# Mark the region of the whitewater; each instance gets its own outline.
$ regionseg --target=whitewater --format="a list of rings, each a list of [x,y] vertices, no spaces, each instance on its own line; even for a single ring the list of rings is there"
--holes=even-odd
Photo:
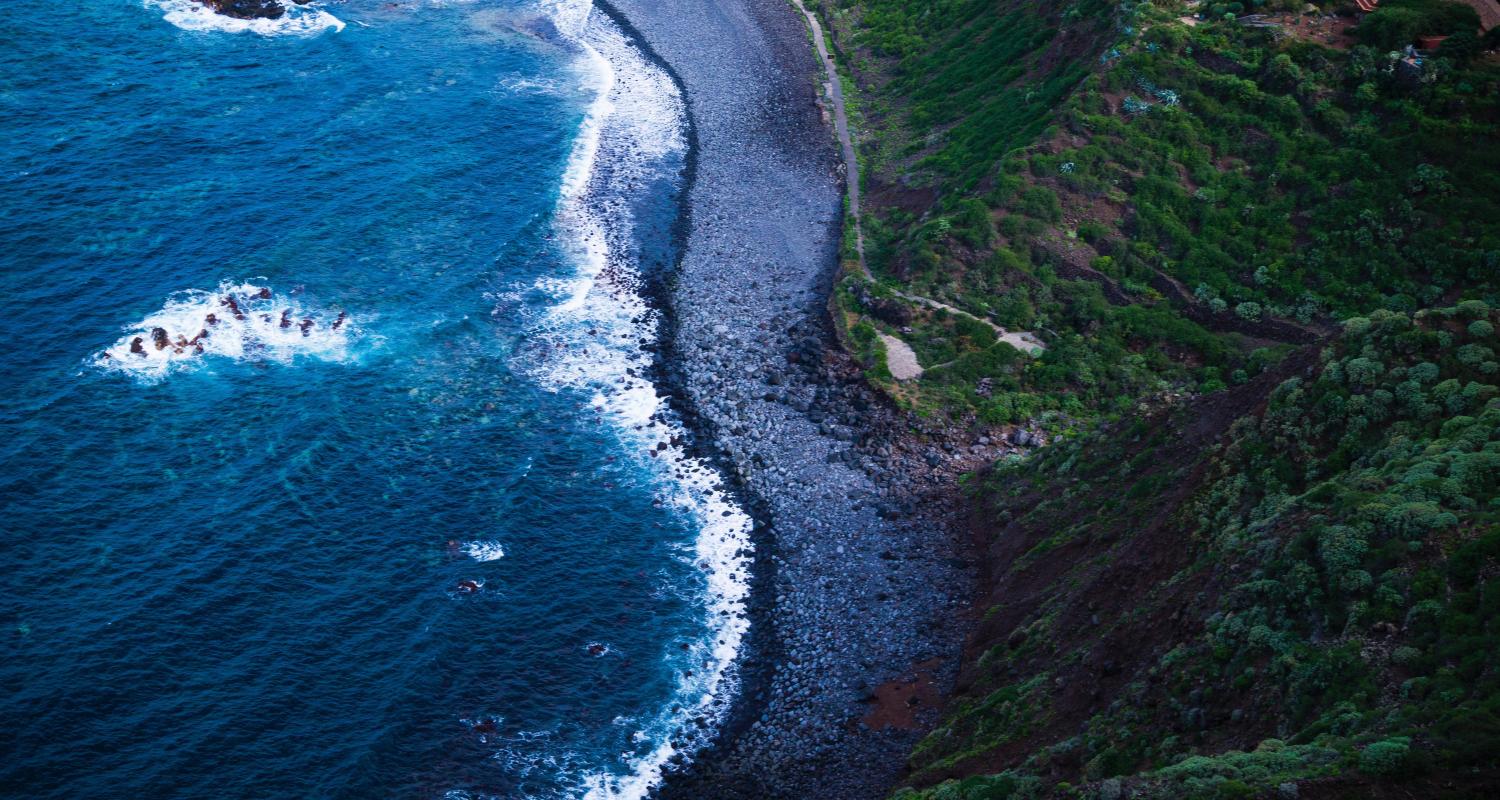
[[[591,405],[609,422],[641,464],[655,470],[666,488],[661,499],[694,519],[701,531],[690,557],[708,580],[702,606],[711,633],[690,649],[691,660],[703,667],[681,678],[677,691],[681,704],[665,710],[638,733],[656,744],[647,754],[630,758],[627,777],[597,773],[584,778],[585,798],[642,798],[660,781],[665,767],[675,756],[686,760],[708,743],[729,708],[737,687],[736,659],[749,624],[746,612],[753,545],[749,536],[754,522],[729,494],[717,468],[689,454],[683,424],[652,379],[651,355],[633,344],[658,339],[661,313],[649,305],[628,197],[656,161],[687,149],[687,107],[670,76],[588,1],[555,4],[548,9],[560,31],[582,47],[582,70],[596,95],[573,152],[563,186],[559,219],[574,238],[571,250],[580,272],[569,280],[542,285],[561,298],[544,323],[548,341],[564,354],[545,367],[544,379],[550,386],[592,390]]]
[[[21,754],[0,764],[0,782],[33,797],[157,794],[641,798],[713,738],[740,686],[736,663],[746,633],[752,522],[715,466],[699,456],[654,358],[666,321],[649,296],[672,271],[691,130],[683,97],[666,69],[588,2],[360,1],[293,6],[282,20],[231,21],[187,0],[88,0],[44,13],[44,0],[17,0],[41,21],[0,50],[0,156],[14,166],[0,181],[0,308],[20,330],[48,330],[0,353],[17,390],[0,399],[1,552],[0,609],[19,637],[0,677],[13,691],[0,715]]]

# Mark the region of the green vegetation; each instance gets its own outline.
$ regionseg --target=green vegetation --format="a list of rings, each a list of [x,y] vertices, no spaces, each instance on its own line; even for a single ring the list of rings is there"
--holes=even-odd
[[[861,149],[869,207],[865,223],[869,263],[877,279],[917,295],[936,298],[1011,329],[1034,331],[1049,343],[1045,356],[990,378],[1031,401],[986,396],[977,385],[934,370],[907,396],[920,411],[988,422],[1018,422],[1041,408],[1107,414],[1146,396],[1217,390],[1253,377],[1279,349],[1325,336],[1334,320],[1380,308],[1410,311],[1459,295],[1494,300],[1500,267],[1500,93],[1494,68],[1462,58],[1429,58],[1417,67],[1374,47],[1336,48],[1235,23],[1181,25],[1176,3],[1067,4],[950,2],[921,7],[893,0],[851,0],[823,8],[847,66],[860,78],[871,131]],[[1473,10],[1434,0],[1399,0],[1361,25],[1370,29],[1383,14],[1415,13],[1424,32],[1449,31]],[[973,342],[968,353],[996,346]]]
[[[981,426],[1054,420],[1093,431],[1061,437],[1029,460],[1003,462],[970,486],[992,517],[993,594],[963,684],[938,728],[913,750],[904,798],[1258,797],[1296,780],[1347,786],[1500,773],[1500,621],[1500,317],[1500,63],[1469,5],[1441,0],[1388,0],[1364,18],[1300,14],[1303,2],[1204,3],[1007,0],[822,0],[817,6],[860,101],[866,250],[874,281],[847,276],[834,297],[839,319],[877,382],[912,411]],[[876,331],[907,340],[927,371],[918,381],[898,385],[882,367]],[[936,310],[923,297],[1045,341],[1044,353],[1024,355],[971,317]],[[1435,51],[1408,59],[1404,48],[1424,35],[1448,36]],[[1261,26],[1236,17],[1250,12],[1280,14]]]
[[[917,784],[965,770],[1006,746],[1016,748],[1005,786],[1030,787],[1040,794],[955,794],[959,797],[1046,796],[1059,781],[1132,776],[1142,797],[1248,797],[1285,781],[1343,775],[1382,780],[1500,768],[1500,675],[1491,659],[1500,643],[1500,371],[1497,315],[1481,301],[1461,305],[1410,313],[1385,310],[1349,319],[1335,341],[1291,365],[1286,378],[1230,392],[1265,399],[1259,411],[1226,415],[1204,400],[1147,425],[1118,426],[1054,446],[1031,461],[1000,466],[977,491],[1008,524],[1001,535],[1041,544],[1009,565],[1010,576],[1023,585],[1051,568],[1063,570],[1034,606],[1003,609],[1018,622],[978,663],[980,677],[911,757]],[[1126,555],[1150,552],[1165,541],[1178,567],[1093,632],[1071,628],[1066,611],[1122,580]],[[1050,708],[1065,701],[1035,687],[1064,685],[1088,673],[1091,649],[1115,650],[1115,637],[1132,644],[1110,696],[1069,728]],[[1170,449],[1171,431],[1220,415],[1223,437]],[[1165,620],[1185,618],[1194,622],[1153,639]],[[1247,737],[1255,744],[1248,752],[1215,746]],[[1047,563],[1059,540],[1076,547]]]
[[[1377,10],[1360,23],[1358,29],[1361,42],[1386,50],[1398,50],[1413,42],[1419,36],[1465,34],[1472,36],[1479,27],[1478,13],[1467,4],[1446,0],[1385,0]]]
[[[886,97],[900,97],[910,140],[919,143],[941,132],[938,146],[911,145],[903,155],[919,154],[918,164],[965,189],[972,188],[1010,148],[1035,138],[1043,129],[1057,104],[1090,69],[1088,61],[1070,61],[1040,75],[1033,74],[1029,56],[1058,37],[1059,30],[1047,17],[1022,6],[998,14],[994,3],[977,0],[955,0],[917,5],[901,0],[869,0],[857,4],[862,20],[854,42],[876,57],[893,60],[893,79],[885,89]],[[1107,16],[1111,9],[1107,0],[1083,0],[1072,13],[1094,17]]]

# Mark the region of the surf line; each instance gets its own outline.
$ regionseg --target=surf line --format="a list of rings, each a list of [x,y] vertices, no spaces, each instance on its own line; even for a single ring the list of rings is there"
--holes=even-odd
[[[626,30],[586,1],[554,4],[550,13],[559,32],[579,48],[581,69],[595,94],[581,126],[562,181],[555,222],[568,239],[567,253],[577,272],[543,322],[546,334],[562,339],[542,373],[544,387],[588,393],[593,411],[615,432],[625,450],[653,475],[659,501],[692,522],[698,534],[681,555],[703,579],[696,602],[706,630],[679,653],[673,642],[661,643],[677,677],[673,696],[634,734],[644,747],[610,768],[579,777],[576,790],[588,800],[640,800],[659,784],[669,763],[688,760],[714,737],[738,691],[738,655],[748,628],[752,519],[733,498],[723,476],[712,464],[688,451],[684,421],[659,394],[651,376],[654,357],[634,344],[658,339],[662,317],[646,298],[629,199],[635,182],[674,158],[687,158],[687,105],[676,82]]]

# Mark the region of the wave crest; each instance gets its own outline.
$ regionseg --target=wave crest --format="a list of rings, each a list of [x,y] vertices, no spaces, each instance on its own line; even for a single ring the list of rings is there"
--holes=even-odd
[[[466,541],[462,546],[463,552],[478,562],[486,562],[498,560],[504,557],[505,553],[501,543],[493,540]]]
[[[650,379],[652,356],[639,345],[656,339],[660,317],[644,298],[639,241],[631,202],[640,186],[664,177],[662,160],[686,156],[686,104],[668,74],[655,64],[608,18],[595,13],[587,0],[542,0],[560,31],[580,45],[580,76],[596,97],[583,120],[562,185],[555,224],[564,235],[560,246],[575,272],[536,281],[525,293],[549,303],[533,330],[523,366],[548,390],[580,393],[641,466],[656,474],[659,503],[694,522],[699,535],[678,556],[698,569],[702,579],[692,599],[708,629],[665,660],[680,665],[673,700],[650,717],[633,721],[632,748],[613,765],[578,776],[573,790],[585,800],[641,800],[658,784],[674,759],[688,760],[708,742],[738,688],[736,658],[750,622],[747,617],[752,519],[734,501],[717,469],[688,452],[683,424]]]
[[[161,10],[166,21],[183,30],[234,33],[249,32],[264,36],[313,36],[329,30],[336,32],[343,30],[345,23],[331,14],[315,7],[289,4],[284,15],[276,19],[240,19],[220,14],[194,0],[144,0],[146,5]]]
[[[242,361],[272,361],[288,363],[300,356],[338,362],[349,358],[351,340],[359,335],[356,320],[343,311],[305,307],[299,300],[275,293],[267,286],[225,281],[214,291],[190,290],[171,295],[161,310],[126,328],[126,334],[94,359],[98,366],[148,379],[159,379],[177,370],[198,365],[213,357]]]

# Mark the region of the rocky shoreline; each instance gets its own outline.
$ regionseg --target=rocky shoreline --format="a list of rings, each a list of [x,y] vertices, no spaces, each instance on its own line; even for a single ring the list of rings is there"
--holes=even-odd
[[[660,798],[822,798],[842,800],[883,797],[900,776],[909,749],[937,716],[933,699],[955,672],[974,584],[955,478],[1011,449],[1000,441],[962,439],[897,411],[873,391],[833,339],[825,305],[835,275],[842,220],[842,173],[816,90],[817,67],[802,20],[782,0],[728,0],[712,5],[675,0],[613,0],[598,4],[668,68],[684,91],[692,120],[694,143],[678,267],[660,291],[668,317],[659,376],[697,436],[725,469],[759,521],[751,640],[741,660],[742,692],[717,744],[657,790]]]

